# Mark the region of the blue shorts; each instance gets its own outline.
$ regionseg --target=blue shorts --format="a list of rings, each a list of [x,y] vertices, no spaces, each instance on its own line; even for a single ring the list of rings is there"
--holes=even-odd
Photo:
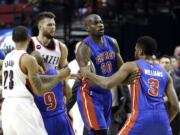
[[[67,115],[65,114],[67,113],[63,113],[59,114],[55,116],[44,118],[43,119],[45,126],[45,127],[47,131],[48,135],[74,135],[74,131],[73,130],[70,122]]]
[[[119,135],[172,135],[172,133],[170,125],[170,121],[168,116],[167,111],[163,110],[150,110],[146,111],[143,111],[135,113],[134,112],[126,122],[122,129],[121,130],[118,134]]]
[[[85,126],[88,130],[92,129],[95,130],[108,129],[110,124],[111,114],[112,100],[112,96],[111,91],[106,91],[108,90],[101,92],[93,91],[91,88],[89,89],[84,88],[80,86],[78,89],[77,96],[77,101],[80,113]]]

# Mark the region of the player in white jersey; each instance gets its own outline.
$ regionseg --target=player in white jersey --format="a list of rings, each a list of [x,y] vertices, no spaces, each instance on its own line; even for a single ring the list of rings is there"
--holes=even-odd
[[[68,63],[67,60],[68,55],[68,51],[66,45],[58,40],[54,38],[56,27],[55,19],[55,15],[51,12],[45,12],[38,13],[36,23],[37,23],[38,31],[39,32],[37,36],[31,38],[31,40],[27,49],[27,51],[30,55],[33,51],[37,51],[43,56],[44,60],[44,64],[46,69],[60,69],[66,67]],[[65,80],[64,86],[66,90],[64,94],[65,96],[69,98],[71,95],[71,91],[68,85]]]
[[[22,26],[17,26],[13,31],[13,39],[16,44],[16,49],[14,50],[6,56],[3,62],[2,76],[3,86],[3,97],[5,98],[2,105],[2,123],[3,131],[4,135],[47,135],[40,113],[35,104],[31,93],[36,93],[34,94],[41,95],[50,90],[60,81],[65,79],[69,75],[70,71],[69,69],[64,69],[55,76],[41,76],[37,73],[39,73],[39,67],[34,57],[26,53],[26,49],[29,42],[29,38],[28,33],[26,28]],[[29,87],[33,87],[30,91]],[[42,81],[47,79],[49,81]]]

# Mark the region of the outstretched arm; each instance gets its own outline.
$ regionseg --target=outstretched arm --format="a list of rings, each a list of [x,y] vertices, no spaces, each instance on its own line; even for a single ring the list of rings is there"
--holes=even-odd
[[[39,74],[38,75],[39,71],[38,68],[38,64],[34,57],[27,54],[25,54],[22,58],[21,60],[22,66],[23,71],[27,73],[28,77],[29,80],[32,87],[32,91],[33,90],[35,94],[40,95],[41,95],[50,90],[56,85],[57,85],[58,82],[66,78],[63,77],[66,76],[66,77],[70,74],[70,70],[66,69],[64,69],[64,73],[62,74],[60,74],[52,76],[53,75],[49,76],[45,76],[48,77],[49,77],[49,81],[45,83],[43,83]]]
[[[137,67],[135,62],[128,62],[124,64],[123,64],[119,70],[113,75],[110,77],[104,77],[96,75],[92,73],[88,72],[87,73],[85,76],[90,80],[97,85],[106,89],[110,89],[115,86],[122,84],[130,74],[132,72],[138,69],[137,68]]]

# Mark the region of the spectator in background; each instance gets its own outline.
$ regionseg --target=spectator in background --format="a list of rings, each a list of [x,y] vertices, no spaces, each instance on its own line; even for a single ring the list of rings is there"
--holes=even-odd
[[[172,77],[174,82],[174,87],[176,91],[178,97],[179,103],[180,105],[180,46],[177,46],[174,51],[174,57],[176,58],[177,62],[176,67],[172,73]],[[175,118],[172,122],[171,124],[173,133],[175,135],[179,135],[180,133],[180,112],[178,112],[177,116]]]
[[[165,55],[161,57],[159,61],[159,63],[168,73],[170,71],[171,67],[171,60],[169,56],[167,55]]]
[[[175,69],[177,66],[177,60],[175,56],[170,56],[171,62],[171,66],[172,70],[176,70]]]
[[[4,40],[1,44],[0,49],[5,55],[13,50],[14,50],[15,46],[16,48],[14,41],[12,40],[12,36],[11,35],[7,35]]]

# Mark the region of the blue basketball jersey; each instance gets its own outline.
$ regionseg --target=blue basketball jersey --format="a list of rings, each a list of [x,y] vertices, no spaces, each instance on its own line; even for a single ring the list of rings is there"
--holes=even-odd
[[[109,36],[103,36],[103,46],[98,45],[98,44],[91,39],[91,37],[88,37],[83,40],[88,46],[91,50],[91,59],[95,67],[97,76],[98,75],[101,75],[107,77],[111,76],[111,75],[117,71],[117,65],[115,56],[116,54],[115,50],[115,46],[112,40]]]
[[[103,38],[103,45],[101,46],[99,45],[90,38],[92,37],[88,37],[83,40],[88,46],[91,50],[91,61],[92,61],[94,65],[96,70],[96,74],[99,75],[107,77],[111,76],[117,71],[117,67],[116,52],[115,46],[111,38],[111,37],[105,35],[101,38]],[[92,91],[105,92],[103,88],[97,87],[91,87],[92,89]]]
[[[77,101],[78,105],[85,127],[88,129],[100,130],[101,129],[108,129],[110,122],[111,111],[112,103],[112,95],[110,90],[107,90],[100,87],[94,86],[89,87],[87,84],[86,80],[83,80],[82,83],[78,89],[77,96]],[[99,75],[107,77],[111,76],[111,75],[117,71],[117,70],[116,49],[114,44],[109,36],[103,36],[103,45],[101,46],[93,41],[90,36],[88,37],[83,40],[91,50],[91,60],[95,66],[96,74]]]
[[[131,85],[132,108],[132,112],[130,117],[129,117],[121,130],[118,135],[172,135],[171,129],[170,127],[169,116],[167,110],[166,110],[163,98],[165,94],[165,92],[168,82],[168,74],[160,65],[156,64],[152,64],[144,60],[141,59],[136,61],[137,65],[138,66],[141,73],[141,75],[140,79],[135,80],[134,84]]]
[[[66,111],[65,106],[64,100],[63,97],[63,87],[61,82],[57,84],[51,91],[47,92],[42,96],[40,96],[34,95],[34,97],[37,107],[38,107],[43,118],[56,115],[58,114]],[[58,72],[54,69],[49,69],[51,70],[48,70],[46,74],[49,75],[56,75],[57,73]]]
[[[137,64],[141,73],[140,83],[139,100],[139,104],[138,106],[140,112],[140,110],[155,109],[165,109],[164,101],[163,99],[168,82],[168,74],[160,65],[156,64],[152,64],[146,61],[141,59],[136,61]]]

